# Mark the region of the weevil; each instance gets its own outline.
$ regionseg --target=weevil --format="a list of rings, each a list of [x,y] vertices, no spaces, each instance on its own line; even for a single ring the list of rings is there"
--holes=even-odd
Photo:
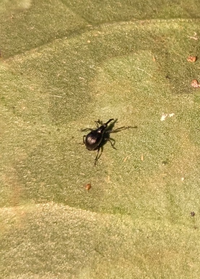
[[[125,127],[125,126],[112,130],[114,126],[117,121],[117,119],[115,119],[115,121],[112,117],[111,119],[104,123],[100,120],[96,121],[97,125],[97,129],[85,128],[87,129],[82,129],[82,131],[90,131],[88,134],[83,136],[83,142],[88,150],[92,151],[93,150],[97,150],[97,154],[95,158],[95,166],[103,151],[103,146],[108,140],[113,148],[116,149],[115,146],[115,140],[111,138],[110,137],[110,133],[115,133],[125,129],[133,128],[137,128],[137,126],[131,127],[133,126],[129,126]]]

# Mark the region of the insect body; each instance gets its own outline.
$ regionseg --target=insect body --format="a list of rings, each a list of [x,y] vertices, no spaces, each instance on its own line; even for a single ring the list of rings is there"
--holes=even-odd
[[[83,136],[83,142],[88,150],[97,150],[97,154],[95,160],[95,166],[102,153],[104,143],[108,140],[110,141],[109,135],[109,131],[107,130],[108,126],[109,123],[115,119],[110,119],[105,123],[103,124],[101,121],[97,121],[98,126],[100,124],[102,125],[96,128],[98,129],[84,129],[81,131],[85,131],[90,130],[90,132],[86,135]],[[111,145],[114,147],[112,143]],[[100,152],[101,150],[101,154]]]
[[[84,129],[81,131],[90,131],[88,134],[83,136],[83,142],[88,150],[97,150],[97,154],[95,160],[95,166],[102,153],[103,149],[103,145],[108,141],[110,142],[112,147],[115,149],[117,149],[113,146],[115,145],[115,140],[111,138],[110,137],[110,133],[113,133],[118,132],[125,129],[132,128],[136,128],[136,126],[134,127],[129,126],[127,127],[121,127],[114,130],[112,130],[112,129],[117,121],[117,118],[116,120],[112,119],[110,119],[105,123],[104,123],[98,120],[97,122],[98,126],[96,129]],[[112,120],[114,122],[110,123]],[[109,125],[108,125],[109,123],[111,124]]]
[[[108,123],[115,119],[111,119],[96,129],[91,131],[87,136],[84,136],[84,142],[88,150],[95,150],[99,148],[104,138],[104,136]],[[96,122],[99,123],[101,122]]]

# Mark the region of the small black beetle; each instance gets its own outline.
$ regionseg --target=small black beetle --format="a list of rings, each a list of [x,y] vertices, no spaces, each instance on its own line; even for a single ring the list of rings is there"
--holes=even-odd
[[[95,160],[95,166],[102,153],[103,149],[103,145],[108,141],[110,142],[112,147],[115,149],[117,149],[113,146],[115,145],[115,140],[111,138],[110,137],[110,133],[113,133],[118,132],[125,129],[132,128],[137,128],[137,126],[131,127],[133,126],[124,127],[124,126],[112,131],[112,129],[117,121],[117,118],[116,120],[112,119],[110,119],[105,123],[104,123],[101,121],[100,120],[96,121],[97,125],[97,129],[89,129],[91,128],[82,129],[82,131],[90,131],[88,134],[83,136],[83,142],[88,150],[97,150],[97,154]],[[114,122],[109,125],[108,127],[108,124],[112,121]]]

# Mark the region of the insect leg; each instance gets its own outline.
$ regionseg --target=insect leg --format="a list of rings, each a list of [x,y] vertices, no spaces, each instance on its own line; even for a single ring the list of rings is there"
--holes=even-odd
[[[112,138],[108,138],[107,141],[109,141],[113,149],[117,149],[115,147],[115,140]]]
[[[110,133],[116,133],[121,131],[124,130],[132,128],[137,128],[137,126],[124,126],[117,128],[118,129],[107,131]]]
[[[98,120],[94,122],[96,123],[97,127],[99,127],[104,124],[103,123],[102,121],[98,119]]]
[[[103,147],[99,147],[97,151],[97,154],[95,158],[95,162],[94,165],[96,166],[98,160],[101,156],[103,151]]]

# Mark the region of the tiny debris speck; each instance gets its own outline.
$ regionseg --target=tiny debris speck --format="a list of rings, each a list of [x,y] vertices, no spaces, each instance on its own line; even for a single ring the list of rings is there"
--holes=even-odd
[[[91,183],[89,183],[85,185],[85,188],[88,192],[91,188]]]
[[[189,62],[193,62],[191,63],[196,62],[197,58],[197,56],[188,56],[187,61]]]

